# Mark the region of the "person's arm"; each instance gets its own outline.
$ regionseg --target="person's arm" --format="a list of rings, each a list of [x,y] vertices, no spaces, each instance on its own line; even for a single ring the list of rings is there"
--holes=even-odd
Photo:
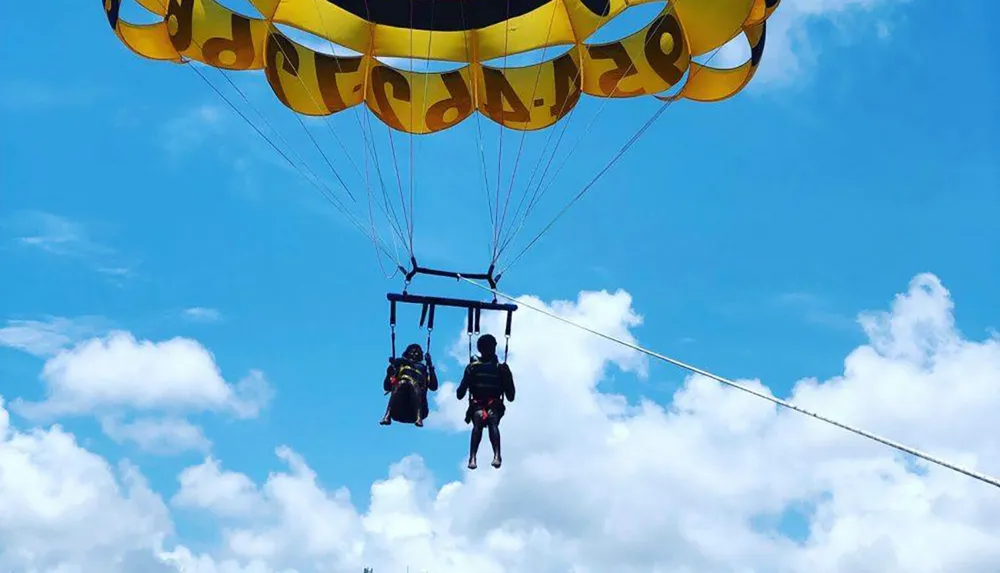
[[[464,399],[465,395],[468,390],[470,381],[470,368],[471,367],[467,366],[464,372],[463,377],[457,389],[456,394],[458,400]]]
[[[428,371],[428,389],[431,391],[436,391],[438,388],[438,381],[435,369],[432,362],[431,356],[428,353],[425,358]]]
[[[511,370],[508,365],[504,363],[505,364],[501,364],[500,372],[501,378],[501,385],[507,400],[512,402],[515,398],[515,387]]]
[[[383,386],[384,392],[390,392],[392,388],[392,383],[396,373],[395,362],[390,358],[390,364],[387,368],[385,377],[383,382]]]

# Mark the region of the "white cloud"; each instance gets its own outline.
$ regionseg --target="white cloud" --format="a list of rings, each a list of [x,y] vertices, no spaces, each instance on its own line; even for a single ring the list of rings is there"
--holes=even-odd
[[[183,310],[182,315],[187,319],[196,322],[217,322],[223,319],[220,311],[214,308],[200,307],[192,307]]]
[[[47,398],[41,403],[15,403],[18,413],[33,418],[113,411],[122,409],[188,411],[227,411],[243,418],[254,417],[271,398],[271,391],[261,372],[253,371],[235,384],[228,383],[222,376],[212,354],[196,341],[179,337],[160,342],[137,340],[130,332],[114,331],[103,337],[89,339],[57,354],[46,362],[41,376],[47,387]]]
[[[908,3],[912,0],[783,0],[777,10],[768,20],[765,54],[753,82],[754,87],[784,86],[808,73],[817,64],[824,49],[817,37],[818,25],[825,24],[837,27],[842,39],[855,42],[858,37],[867,36],[884,40],[891,34],[890,13],[892,8]],[[730,67],[741,64],[749,58],[749,49],[741,35],[725,47],[712,59],[711,66]]]
[[[209,510],[220,516],[251,515],[255,513],[260,500],[256,485],[247,477],[241,474],[222,470],[218,460],[207,458],[203,464],[186,468],[179,476],[180,490],[171,501],[177,507]]]
[[[11,426],[8,414],[0,397],[0,549],[0,570],[9,572],[68,573],[95,571],[112,573],[129,571],[125,564],[134,564],[133,572],[162,573],[153,557],[160,543],[173,530],[167,509],[136,468],[124,462],[116,471],[102,458],[81,448],[72,435],[57,427],[21,432]]]
[[[16,349],[40,357],[45,357],[54,355],[97,329],[96,319],[88,318],[73,320],[61,317],[51,317],[44,321],[34,320],[8,320],[5,327],[0,328],[0,345]]]
[[[38,249],[52,255],[77,259],[85,262],[98,272],[117,278],[126,277],[132,273],[131,265],[121,261],[116,251],[94,238],[88,225],[59,215],[40,211],[20,211],[6,218],[0,226],[13,234],[16,242],[24,247]]]
[[[211,443],[204,434],[201,428],[182,418],[142,418],[126,423],[116,416],[101,418],[101,428],[106,435],[119,443],[132,442],[146,452],[162,455],[172,455],[194,450],[195,451],[207,452],[211,447]]]
[[[177,511],[198,511],[217,520],[223,544],[213,552],[176,543],[156,556],[176,572],[245,573],[361,571],[366,565],[381,571],[486,572],[727,572],[731,571],[928,573],[932,572],[993,573],[1000,567],[1000,491],[936,466],[918,464],[885,447],[697,376],[689,377],[667,407],[644,400],[634,404],[600,389],[610,366],[643,374],[647,364],[635,353],[525,310],[518,317],[512,364],[519,383],[518,397],[503,422],[505,465],[499,472],[487,466],[440,485],[416,455],[403,459],[372,487],[367,508],[352,500],[346,489],[327,490],[302,458],[286,446],[276,450],[287,469],[270,473],[261,484],[213,458],[184,471],[172,502]],[[1000,473],[1000,338],[970,341],[955,329],[951,296],[934,276],[920,274],[886,313],[865,313],[860,320],[870,340],[846,356],[843,374],[827,381],[801,380],[790,393],[792,402],[995,475]],[[625,339],[640,321],[626,293],[583,293],[576,303],[552,304],[555,311]],[[467,431],[451,384],[438,391],[433,418],[440,429]],[[796,513],[804,525],[793,535],[774,524]],[[499,318],[489,317],[487,331],[503,332]],[[769,391],[757,381],[742,382],[764,392]],[[455,452],[457,466],[465,452]]]

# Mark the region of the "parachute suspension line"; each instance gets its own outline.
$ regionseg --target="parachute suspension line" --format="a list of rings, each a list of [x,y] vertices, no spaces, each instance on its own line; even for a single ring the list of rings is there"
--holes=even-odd
[[[402,239],[408,246],[408,253],[411,259],[413,255],[412,228],[412,223],[407,216],[405,201],[403,194],[402,186],[392,130],[387,124],[385,124],[389,138],[393,161],[394,169],[396,176],[401,208],[407,229],[406,238]],[[371,20],[371,14],[368,0],[364,0],[364,4],[367,18]],[[383,193],[387,204],[391,203],[388,199],[387,191],[383,187]],[[369,41],[374,42],[374,29]],[[372,151],[378,156],[374,148],[374,141],[372,141]],[[396,210],[392,209],[394,217]],[[402,269],[402,263],[397,266]],[[374,138],[374,131],[370,130],[373,136]],[[367,119],[369,114],[365,114]],[[368,124],[370,128],[370,118]],[[381,171],[379,171],[381,181]]]
[[[322,197],[348,218],[351,223],[360,231],[371,239],[377,250],[381,250],[388,258],[396,258],[376,234],[368,233],[355,215],[347,209],[343,203],[326,184],[322,182],[300,155],[294,153],[312,177],[311,178],[270,138],[244,113],[203,74],[195,66],[188,62],[188,67],[263,139],[304,179],[315,187]],[[222,74],[270,127],[272,131],[288,145],[285,139],[249,101],[239,88],[226,75]]]
[[[188,63],[188,67],[192,70],[238,115],[262,138],[304,179],[315,187],[324,198],[348,218],[351,223],[374,242],[388,257],[392,257],[383,242],[376,236],[370,235],[355,215],[348,210],[340,199],[305,165],[305,169],[312,173],[312,179],[275,143],[203,74],[195,66]]]
[[[369,218],[371,229],[371,236],[381,240],[374,222],[374,217],[371,211],[371,190],[367,175],[367,148],[365,153],[366,174],[362,175],[361,171],[334,128],[328,115],[324,120],[325,125],[333,136],[356,171],[364,179],[366,195],[369,199]],[[351,198],[354,203],[358,202],[349,189],[327,154],[320,145],[299,114],[293,112],[293,115],[314,146],[319,152],[330,169]],[[373,237],[373,243],[375,243],[377,260],[382,274],[390,278],[399,271],[394,271],[393,275],[387,275],[378,250],[377,240]],[[319,104],[300,76],[296,77],[314,105],[319,109]],[[395,261],[397,270],[401,264],[395,248],[393,253],[388,255],[390,259]],[[278,42],[278,48],[286,60],[290,59],[283,45]],[[277,29],[272,22],[269,26],[269,33],[279,33]],[[332,52],[334,51],[332,42],[330,42]],[[250,103],[247,98],[243,96],[246,101]]]
[[[369,220],[373,234],[377,234],[373,205],[375,201],[374,194],[371,190],[369,177],[370,173],[368,163],[367,147],[364,156],[364,176],[368,207]],[[390,279],[398,274],[401,266],[399,259],[399,255],[397,237],[394,232],[390,232],[393,244],[393,249],[396,265],[395,269],[392,275],[388,275],[385,271],[381,256],[378,256],[378,264],[383,275]],[[390,221],[390,228],[393,223]]]
[[[333,128],[329,117],[324,117],[324,123],[354,168],[358,175],[363,177],[368,204],[369,220],[371,231],[371,235],[376,252],[376,257],[381,273],[388,278],[396,275],[401,264],[395,242],[397,238],[393,237],[393,254],[387,254],[389,258],[395,262],[395,269],[392,275],[388,274],[382,261],[382,257],[377,243],[380,238],[375,224],[371,198],[372,194],[368,177],[367,160],[367,147],[365,151],[365,174],[362,176],[361,171],[338,134]],[[311,130],[307,126],[299,114],[293,112],[292,114],[295,118],[340,184],[345,190],[353,203],[357,201],[328,155],[319,144]],[[319,108],[319,105],[312,93],[306,86],[302,78],[296,75],[296,77],[305,90],[313,104]],[[231,85],[238,90],[244,100],[255,109],[256,109],[243,92],[229,79]],[[290,59],[284,45],[278,42],[278,48],[286,60]],[[272,22],[269,26],[269,32],[278,33],[276,28]],[[331,40],[331,53],[333,50],[333,44]]]
[[[397,186],[400,203],[406,227],[406,234],[409,254],[412,257],[414,253],[413,245],[412,222],[409,218],[404,193],[399,168],[392,129],[388,124],[385,124],[389,139],[394,169],[397,181]]]
[[[528,250],[549,231],[562,216],[593,187],[593,186],[625,153],[666,110],[674,100],[670,100],[663,103],[638,131],[622,146],[609,163],[588,182],[553,218],[514,258],[500,273],[503,274],[521,259]]]
[[[332,191],[324,183],[325,193],[317,185],[317,188],[324,197],[347,217],[353,221],[350,221],[372,240],[375,247],[379,265],[385,274],[378,251],[380,250],[390,258],[396,260],[398,265],[398,255],[390,254],[384,243],[380,246],[381,239],[373,228],[372,233],[365,232],[356,215],[350,213],[340,200],[336,198]],[[276,150],[306,179],[305,174],[274,143],[262,133],[260,129],[227,98],[202,74],[192,64],[191,69],[195,71],[216,93]],[[322,156],[338,181],[353,202],[358,202],[347,185],[311,132],[298,115],[293,113],[304,131]],[[228,75],[219,70],[221,75],[240,96],[255,112],[275,135],[283,141],[285,145],[291,147],[282,134],[268,121],[266,117],[250,100]],[[315,179],[319,179],[302,157],[292,149],[296,156],[306,169]],[[344,148],[345,153],[357,171],[357,165]],[[328,122],[328,126],[336,138],[340,140]],[[279,44],[279,48],[285,57],[284,47]],[[278,32],[272,23],[269,30]],[[159,5],[165,9],[164,1],[160,0]],[[202,48],[198,40],[192,40],[195,44]],[[298,78],[301,84],[305,87],[303,80]],[[342,149],[344,143],[340,142]]]
[[[596,182],[607,173],[610,169],[663,113],[677,100],[670,99],[662,102],[647,121],[637,131],[619,150],[612,158],[553,218],[503,269],[499,274],[503,274],[519,261],[531,247],[547,233],[564,214],[591,189]],[[704,66],[708,65],[721,50],[719,47],[706,61]],[[692,72],[688,80],[696,76],[698,72],[702,67]]]
[[[549,147],[556,130],[552,129],[549,133],[527,182],[518,204],[513,219],[518,220],[522,207],[540,166],[546,154],[545,150]],[[574,106],[563,120],[559,136],[540,178],[545,177],[558,149],[563,137],[572,121],[578,106]],[[505,250],[508,243],[519,233],[532,209],[541,185],[536,186],[528,203],[528,210],[509,236],[504,241],[500,248],[500,255]],[[560,109],[564,109],[573,94],[570,90],[566,95]],[[579,79],[582,67],[574,77],[573,84]]]
[[[345,189],[345,190],[356,204],[356,199],[344,183],[329,157],[323,149],[318,143],[312,133],[305,124],[299,114],[292,112],[298,122],[321,155],[326,163]],[[359,176],[361,176],[361,172],[357,164],[351,156],[342,140],[332,126],[329,117],[324,117],[324,122],[332,135],[339,145]],[[296,75],[296,78],[307,94],[313,104],[319,108],[319,104],[300,76]],[[278,34],[280,32],[272,22],[268,22],[268,33]],[[289,60],[288,54],[285,49],[284,45],[278,42],[278,48],[286,60]],[[332,40],[329,45],[333,48]],[[321,19],[322,14],[319,12]]]
[[[495,216],[497,223],[494,228],[491,261],[495,261],[497,257],[497,249],[499,244],[501,228],[500,217],[500,200],[502,169],[503,143],[505,128],[505,111],[502,97],[498,103],[500,121],[499,126],[498,152],[497,159],[497,176],[495,210]],[[504,72],[507,71],[510,24],[510,2],[513,0],[506,0],[506,8],[504,48],[503,67]]]
[[[566,130],[562,132],[540,178],[522,219],[522,225],[518,226],[515,232],[510,235],[501,247],[500,254],[502,254],[518,235],[527,219],[565,166],[576,150],[589,133],[609,103],[613,99],[609,97],[604,99],[597,111],[586,126],[581,134],[564,158],[547,184],[542,188],[545,176],[554,159]],[[622,81],[632,73],[635,65],[635,61],[630,61],[628,68],[618,79],[611,93],[616,93]],[[644,41],[643,48],[647,47],[652,39],[657,34],[648,34]],[[667,5],[672,5],[675,10],[681,0],[668,0]],[[715,54],[707,60],[711,61]]]
[[[361,113],[357,106],[352,106],[353,114],[362,136],[364,147],[366,191],[369,196],[369,211],[371,223],[374,229],[374,218],[370,209],[373,193],[368,182],[368,172],[367,161],[370,151],[377,172],[383,197],[383,204],[379,206],[387,221],[394,236],[393,242],[395,247],[397,237],[400,242],[405,242],[402,229],[396,214],[389,203],[385,185],[380,166],[378,154],[374,147],[373,134],[368,121],[369,128],[367,132],[361,118]],[[313,0],[312,4],[319,20],[325,29],[327,28],[325,17],[319,7],[318,0]],[[330,124],[329,117],[326,123],[346,155],[350,158],[348,151]],[[327,40],[332,55],[336,56],[336,47],[332,40]],[[339,72],[343,74],[343,69],[339,58],[335,59]],[[397,267],[401,266],[398,255],[398,250],[395,254]],[[352,162],[357,170],[357,165]]]
[[[527,135],[527,130],[522,130],[519,143],[510,178],[510,183],[507,190],[502,214],[497,227],[497,239],[492,253],[491,264],[495,264],[501,253],[500,247],[503,231],[514,186],[520,159],[522,155],[524,143]],[[556,11],[552,10],[550,19],[541,56],[541,61],[546,61],[545,59],[549,45]],[[530,101],[534,101],[537,91],[541,74],[541,67],[538,67]],[[519,205],[527,193],[528,188],[526,187]],[[515,213],[514,218],[516,219],[518,213]]]
[[[409,235],[411,254],[413,254],[414,212],[414,192],[415,174],[416,166],[414,160],[414,118],[413,116],[414,106],[410,105],[409,108],[409,161],[408,165],[409,171],[409,218],[410,222]],[[410,11],[409,34],[409,54],[410,72],[414,71],[413,60],[413,41],[414,5],[415,0],[409,0]],[[431,27],[433,30],[433,21]]]
[[[764,400],[781,407],[786,408],[884,445],[990,485],[1000,488],[1000,479],[966,468],[903,444],[800,407],[788,401],[764,393],[739,383],[622,339],[599,331],[544,309],[522,301],[517,301],[514,297],[463,277],[459,278],[481,289],[559,321],[666,363],[713,380],[722,384]]]
[[[420,117],[421,122],[425,121],[428,103],[427,98],[430,74],[428,62],[429,62],[432,46],[436,0],[431,0],[431,12],[430,21],[431,25],[428,34],[427,51],[424,59],[425,65],[423,100]],[[415,190],[416,180],[415,176],[416,164],[414,149],[414,135],[411,127],[410,139],[410,219],[415,223]],[[412,45],[413,37],[413,20],[414,0],[410,0],[411,22],[410,30],[411,44],[411,71],[413,71]],[[414,106],[410,106],[411,120],[411,126],[413,125],[412,115]],[[414,230],[411,225],[411,236]]]
[[[354,214],[348,210],[344,204],[326,184],[322,182],[300,155],[295,154],[312,177],[311,178],[269,137],[231,100],[213,83],[190,62],[186,62],[187,66],[263,139],[305,180],[313,185],[326,200],[348,218],[350,222],[373,241],[389,258],[393,256],[378,236],[369,234]],[[219,69],[219,72],[264,121],[272,131],[288,145],[287,141],[267,120],[260,111],[256,109],[238,86]],[[198,40],[192,40],[195,44],[202,48]]]
[[[366,143],[366,148],[371,152],[377,175],[379,180],[382,197],[382,201],[381,210],[382,210],[401,243],[407,244],[407,240],[397,213],[391,199],[386,185],[378,155],[374,142],[374,131],[371,126],[371,121],[370,114],[365,114],[365,124],[367,125],[370,138]],[[363,126],[362,133],[365,133]],[[409,253],[411,257],[413,253]]]
[[[482,131],[481,115],[477,110],[473,110],[476,124],[476,145],[479,151],[480,165],[480,169],[483,176],[483,188],[490,217],[491,231],[491,237],[496,235],[497,220],[490,199],[490,192],[483,140]],[[470,51],[470,39],[464,11],[465,2],[459,2],[460,12],[465,39],[466,53],[466,59],[469,61],[478,61],[478,54],[473,50]],[[495,248],[495,243],[491,243],[488,250],[492,253]],[[473,89],[477,91],[478,89],[477,85],[473,82]]]

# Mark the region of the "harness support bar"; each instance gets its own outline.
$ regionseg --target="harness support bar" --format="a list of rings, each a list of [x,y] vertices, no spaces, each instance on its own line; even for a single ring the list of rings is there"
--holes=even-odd
[[[517,310],[518,306],[513,304],[460,299],[409,294],[387,293],[387,299],[392,302],[419,304],[424,304],[434,306],[440,306],[473,309],[503,311],[512,312]]]
[[[500,279],[500,275],[494,275],[495,265],[491,265],[486,273],[458,273],[458,272],[421,267],[417,262],[415,257],[411,257],[411,268],[407,269],[401,266],[398,267],[400,271],[404,273],[407,282],[411,281],[416,275],[421,274],[440,277],[457,279],[466,278],[477,280],[486,280],[489,284],[491,289],[495,290]]]

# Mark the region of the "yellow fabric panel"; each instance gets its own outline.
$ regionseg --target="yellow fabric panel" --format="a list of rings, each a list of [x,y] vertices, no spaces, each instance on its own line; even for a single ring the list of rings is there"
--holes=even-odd
[[[164,22],[142,26],[118,20],[119,0],[102,0],[109,20],[121,42],[138,54],[149,59],[180,61],[191,59],[217,67],[236,70],[262,70],[279,101],[299,114],[328,116],[364,102],[384,122],[397,130],[422,134],[450,128],[477,111],[513,130],[538,130],[555,124],[577,104],[580,94],[619,98],[661,93],[680,82],[687,70],[687,81],[676,96],[654,96],[662,100],[718,101],[735,95],[750,82],[762,57],[767,18],[776,10],[779,0],[674,0],[645,28],[619,41],[596,45],[577,43],[561,57],[535,65],[504,69],[480,65],[482,59],[495,59],[505,53],[498,43],[505,38],[505,28],[512,27],[507,53],[528,46],[572,42],[632,5],[654,0],[610,0],[605,16],[592,11],[596,0],[539,0],[539,6],[520,16],[470,32],[415,32],[413,51],[409,51],[409,29],[376,26],[324,0],[252,0],[256,8],[274,20],[245,17],[212,0],[136,0],[147,8],[161,2]],[[747,36],[752,48],[751,60],[733,69],[719,69],[691,63],[692,55],[719,47],[735,33]],[[461,70],[444,73],[423,73],[398,70],[376,61],[373,52],[396,51],[396,58],[411,55],[473,61]],[[289,39],[272,24],[281,21],[366,54],[359,57],[332,57]],[[417,48],[420,37],[425,41],[423,52]],[[480,16],[482,23],[497,16]],[[544,41],[552,23],[550,42]]]
[[[627,7],[626,0],[610,0],[610,14],[606,17],[597,17],[578,0],[549,0],[530,12],[490,26],[462,31],[430,31],[372,23],[325,0],[251,0],[264,17],[273,17],[273,21],[305,31],[361,53],[382,57],[403,57],[460,62],[485,61],[549,46],[580,43],[598,28]],[[469,0],[441,0],[463,2]]]
[[[167,0],[166,20],[171,41],[178,52],[184,57],[216,67],[233,70],[263,69],[263,47],[270,24],[265,20],[247,17],[234,12],[212,0]]]
[[[602,26],[620,14],[635,2],[623,0],[610,0],[609,14],[603,17],[596,15],[579,0],[556,0],[563,5],[570,21],[578,43],[582,43]],[[643,0],[647,1],[658,1],[656,0]]]
[[[154,14],[162,17],[166,14],[167,0],[136,0],[137,3],[145,9]]]
[[[768,0],[754,0],[754,2],[749,15],[744,23],[744,27],[749,25],[758,23],[767,18],[767,8]]]
[[[275,11],[276,11],[281,0],[249,0],[249,1],[265,19],[273,19]],[[158,0],[150,0],[153,1],[160,1]]]
[[[681,81],[690,61],[682,30],[672,9],[668,4],[657,18],[643,29],[619,41],[597,45],[586,45],[583,51],[583,92],[596,96],[622,98],[662,92]]]
[[[766,22],[746,27],[743,32],[751,44],[751,59],[736,68],[728,69],[715,68],[694,63],[691,64],[688,80],[678,94],[672,97],[656,97],[661,100],[678,99],[683,98],[703,102],[719,101],[731,97],[740,91],[749,83],[756,71],[759,64],[759,59],[755,61],[754,57],[760,54],[765,36]]]
[[[273,22],[287,25],[310,33],[363,54],[371,53],[373,32],[372,27],[368,22],[324,0],[253,0],[256,7],[265,15],[272,12],[268,5],[276,3],[273,13]]]
[[[414,30],[385,26],[371,26],[374,33],[373,52],[381,57],[394,57],[444,61],[465,62],[474,61],[474,32],[449,32]]]
[[[573,50],[553,60],[530,66],[504,69],[482,66],[477,69],[476,80],[478,110],[492,120],[506,127],[527,131],[541,129],[552,125],[571,111],[578,101],[581,92],[580,87],[579,55]]]
[[[673,0],[672,4],[682,25],[687,38],[688,48],[692,56],[698,56],[720,47],[737,35],[750,14],[755,0]]]
[[[265,76],[276,96],[283,104],[296,112],[313,116],[329,115],[357,105],[364,101],[365,91],[364,84],[370,61],[368,57],[338,57],[314,51],[297,43],[275,30],[268,38],[265,48]]]
[[[471,115],[475,108],[472,89],[471,70],[469,66],[456,71],[423,73],[399,70],[375,61],[369,71],[365,100],[368,107],[383,122],[398,130],[411,133],[423,134],[446,129],[455,125]]]
[[[561,2],[553,0],[545,4],[540,8],[519,17],[513,18],[505,22],[477,30],[474,35],[478,61],[482,62],[502,57],[506,54],[515,54],[549,46],[573,44],[576,39],[568,15]]]
[[[116,24],[116,33],[119,38],[130,50],[143,57],[155,60],[172,61],[179,63],[183,61],[180,55],[171,43],[165,21],[147,25],[134,24],[120,20]]]

